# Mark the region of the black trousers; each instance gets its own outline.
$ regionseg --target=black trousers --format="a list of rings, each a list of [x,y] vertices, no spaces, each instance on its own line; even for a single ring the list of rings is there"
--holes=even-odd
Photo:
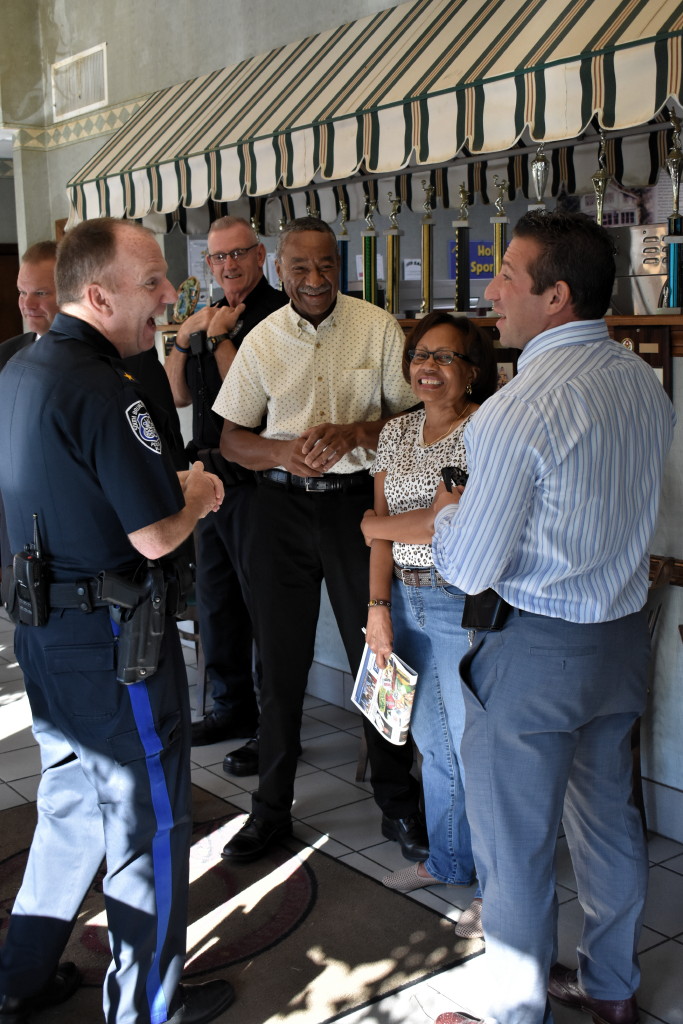
[[[198,523],[196,536],[197,558],[196,596],[200,633],[205,654],[207,678],[212,693],[214,710],[228,714],[255,730],[258,714],[252,666],[253,632],[249,610],[248,551],[248,536],[251,520],[251,505],[256,486],[250,482],[226,487],[224,501],[218,512],[208,515]]]
[[[367,616],[369,554],[359,526],[363,513],[373,502],[372,480],[368,474],[367,491],[311,493],[263,481],[257,487],[254,502],[254,524],[251,569],[253,608],[262,667],[259,745],[259,785],[251,800],[255,816],[275,822],[289,818],[292,803],[304,695],[313,655],[322,579],[326,585],[353,676],[360,662],[364,644],[363,629]],[[390,745],[363,716],[375,800],[386,815],[395,819],[417,812],[420,786],[410,772],[413,756],[411,744],[401,747]]]

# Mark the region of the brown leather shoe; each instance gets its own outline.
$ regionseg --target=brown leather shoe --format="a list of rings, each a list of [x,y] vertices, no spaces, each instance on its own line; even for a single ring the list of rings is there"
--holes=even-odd
[[[594,1024],[637,1024],[639,1017],[635,996],[622,1000],[605,1000],[593,998],[583,991],[578,983],[576,970],[572,970],[556,962],[551,969],[548,990],[549,995],[562,1004],[590,1013]]]

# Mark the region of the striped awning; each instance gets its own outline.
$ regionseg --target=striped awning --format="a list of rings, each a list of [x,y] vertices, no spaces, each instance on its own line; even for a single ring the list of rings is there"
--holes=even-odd
[[[646,124],[673,102],[681,110],[683,87],[683,3],[678,0],[415,0],[154,93],[68,184],[73,220],[107,214],[134,217],[202,206],[209,199],[221,203],[247,196],[267,196],[278,189],[295,190],[350,178],[357,173],[382,174],[448,164],[460,154],[500,154],[524,140],[529,143],[574,140],[593,122],[611,133]]]

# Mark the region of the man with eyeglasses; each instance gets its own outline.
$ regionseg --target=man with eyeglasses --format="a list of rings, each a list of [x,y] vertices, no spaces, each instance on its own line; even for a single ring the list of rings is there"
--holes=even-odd
[[[193,434],[187,451],[191,459],[198,458],[224,481],[226,497],[219,513],[202,521],[197,532],[197,607],[200,633],[206,660],[206,677],[212,692],[213,706],[203,720],[193,723],[192,744],[203,745],[238,738],[248,738],[248,743],[226,757],[225,771],[243,776],[257,773],[256,734],[258,715],[252,672],[252,629],[245,553],[250,501],[254,487],[253,473],[224,459],[218,451],[223,420],[211,408],[243,338],[264,318],[287,302],[286,294],[271,287],[262,273],[267,251],[245,219],[225,216],[212,224],[209,232],[207,262],[225,298],[189,317],[180,327],[165,363],[177,407],[193,406]]]
[[[263,670],[259,740],[259,785],[252,798],[252,815],[222,851],[225,859],[246,863],[261,857],[292,829],[291,811],[304,695],[312,659],[323,578],[353,674],[361,661],[367,603],[368,551],[360,530],[360,519],[373,501],[373,485],[369,470],[385,417],[400,413],[415,403],[401,372],[403,334],[392,316],[365,301],[338,294],[339,262],[335,235],[327,224],[312,216],[292,221],[279,235],[276,265],[291,303],[268,317],[244,340],[213,408],[226,418],[220,447],[225,456],[257,471],[252,552],[254,611]],[[381,834],[400,843],[404,856],[417,862],[428,856],[425,824],[419,810],[419,785],[411,774],[412,748],[391,745],[363,718],[374,797],[382,812]],[[266,425],[261,434],[252,433],[266,415]]]

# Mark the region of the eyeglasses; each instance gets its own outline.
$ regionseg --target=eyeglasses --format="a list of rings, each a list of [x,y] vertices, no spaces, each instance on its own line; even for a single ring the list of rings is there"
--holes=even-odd
[[[229,252],[219,252],[207,255],[209,263],[214,266],[224,264],[227,259],[230,258],[236,261],[240,261],[244,259],[247,253],[257,246],[260,243],[254,243],[253,245],[245,248],[237,248]]]
[[[447,349],[428,350],[426,349],[410,349],[407,353],[407,357],[410,362],[423,363],[431,356],[436,364],[447,366],[452,364],[455,359],[459,359],[468,363],[474,365],[473,361],[466,355]]]

